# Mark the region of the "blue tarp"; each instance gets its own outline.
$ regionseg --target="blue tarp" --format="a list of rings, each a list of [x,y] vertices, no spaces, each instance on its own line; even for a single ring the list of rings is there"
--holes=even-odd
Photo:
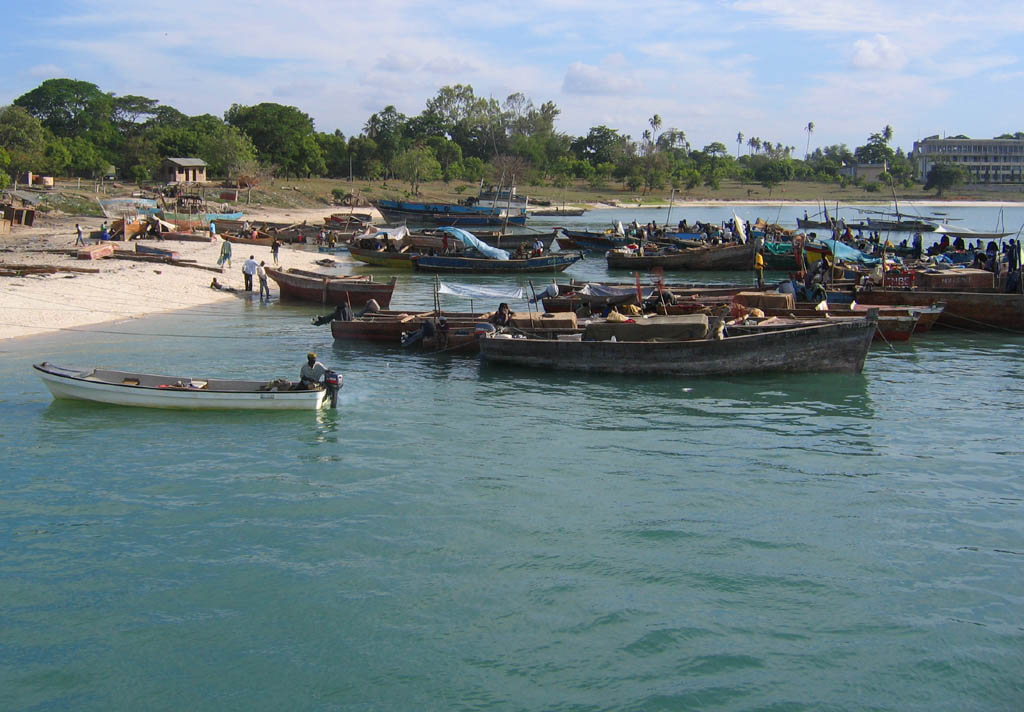
[[[879,264],[881,259],[868,256],[856,249],[834,239],[820,239],[819,241],[829,247],[837,259],[847,262],[856,262],[861,264],[870,265]]]
[[[504,250],[490,246],[480,240],[475,236],[467,231],[460,228],[452,227],[443,227],[439,229],[453,235],[463,243],[466,247],[470,247],[475,249],[482,254],[490,258],[502,261],[509,261],[509,253]]]

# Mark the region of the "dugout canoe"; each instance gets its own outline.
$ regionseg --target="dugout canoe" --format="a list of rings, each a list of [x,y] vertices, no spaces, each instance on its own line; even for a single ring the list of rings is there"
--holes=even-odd
[[[346,303],[354,307],[364,306],[369,299],[376,300],[380,308],[385,309],[389,307],[396,282],[394,277],[388,282],[374,282],[371,276],[339,276],[294,269],[281,270],[276,268],[266,267],[266,273],[279,287],[282,298],[316,303],[337,305]]]

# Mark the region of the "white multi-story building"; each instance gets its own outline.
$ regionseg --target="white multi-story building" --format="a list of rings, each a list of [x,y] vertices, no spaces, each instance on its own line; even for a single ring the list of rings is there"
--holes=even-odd
[[[915,142],[912,157],[918,163],[918,179],[924,183],[932,166],[936,163],[947,161],[958,165],[978,183],[997,184],[1020,184],[1024,175],[1024,139],[1008,138],[984,139],[972,139],[964,137],[944,138],[933,136]]]

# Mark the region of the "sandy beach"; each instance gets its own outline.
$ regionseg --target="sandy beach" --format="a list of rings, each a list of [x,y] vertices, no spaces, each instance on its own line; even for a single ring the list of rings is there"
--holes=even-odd
[[[9,234],[0,236],[0,264],[24,264],[99,269],[96,274],[62,273],[0,278],[0,339],[8,339],[136,318],[238,298],[237,293],[219,291],[209,287],[213,276],[222,284],[241,290],[243,286],[242,263],[252,253],[257,261],[273,264],[270,247],[233,245],[232,265],[221,274],[185,266],[113,259],[80,260],[73,256],[43,252],[49,249],[72,249],[75,242],[75,224],[80,223],[86,233],[99,229],[103,219],[39,215],[31,228],[15,226]],[[184,260],[195,260],[198,265],[216,267],[222,240],[213,242],[139,241],[177,251]],[[311,225],[321,225],[329,210],[289,210],[280,211],[251,211],[249,218],[288,223],[307,221]],[[316,270],[315,261],[329,255],[281,247],[280,266]],[[134,249],[134,242],[111,242],[118,249]]]

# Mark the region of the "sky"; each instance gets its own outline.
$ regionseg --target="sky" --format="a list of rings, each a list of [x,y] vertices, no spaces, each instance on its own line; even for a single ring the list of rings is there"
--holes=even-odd
[[[1019,0],[626,0],[405,1],[249,0],[245,3],[187,0],[156,4],[113,0],[49,0],[41,6],[14,2],[5,7],[5,42],[0,48],[0,105],[5,105],[49,78],[64,77],[92,82],[108,93],[145,95],[186,113],[222,115],[232,103],[274,102],[295,106],[313,117],[317,130],[358,135],[370,114],[391,104],[410,117],[420,113],[442,85],[470,84],[477,95],[499,99],[520,91],[537,105],[552,100],[561,110],[555,129],[576,136],[602,124],[639,138],[653,115],[660,115],[663,127],[683,130],[695,148],[720,140],[735,154],[737,133],[796,147],[795,156],[831,144],[863,145],[870,134],[892,125],[894,146],[909,150],[915,140],[935,134],[987,138],[1024,129],[1024,8]]]

